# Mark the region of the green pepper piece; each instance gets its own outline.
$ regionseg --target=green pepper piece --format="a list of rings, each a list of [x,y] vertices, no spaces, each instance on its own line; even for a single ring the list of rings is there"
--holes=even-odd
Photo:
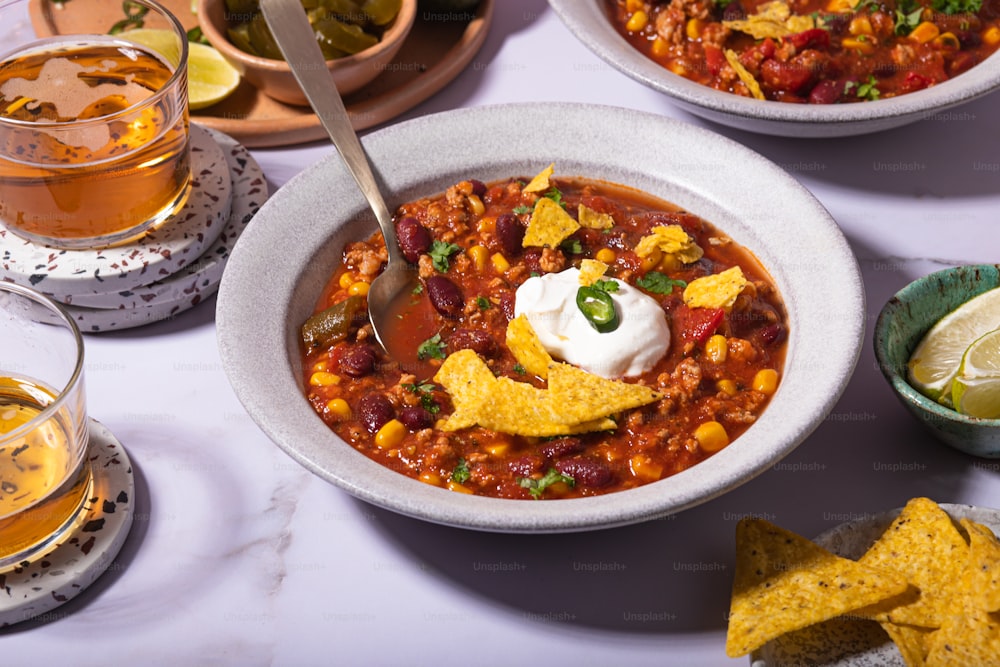
[[[227,34],[230,41],[238,48],[243,51],[252,55],[259,56],[251,42],[249,34],[249,23],[242,23],[227,30]]]
[[[621,322],[612,297],[606,292],[591,286],[582,286],[577,289],[576,304],[587,320],[599,333],[606,333],[616,330]]]
[[[321,347],[328,347],[344,339],[347,335],[354,320],[359,314],[364,312],[364,299],[359,296],[349,296],[348,298],[331,306],[324,310],[311,316],[301,327],[301,340],[307,349],[313,349]]]
[[[402,5],[402,0],[365,0],[362,6],[362,11],[370,18],[372,23],[377,26],[383,26],[388,24],[394,19],[401,9]]]
[[[365,23],[366,18],[360,6],[360,3],[353,0],[319,0],[318,5],[327,10],[328,14],[332,14],[340,20],[347,23],[361,24]]]
[[[367,34],[358,26],[344,23],[333,18],[317,21],[313,26],[316,32],[318,41],[322,45],[343,51],[349,54],[353,54],[373,46],[379,42],[377,37]]]
[[[259,0],[225,0],[225,4],[228,15],[237,14],[250,15],[259,11]]]
[[[258,14],[250,21],[249,28],[249,35],[252,46],[261,57],[279,60],[283,60],[284,58],[274,39],[266,22],[262,15]]]

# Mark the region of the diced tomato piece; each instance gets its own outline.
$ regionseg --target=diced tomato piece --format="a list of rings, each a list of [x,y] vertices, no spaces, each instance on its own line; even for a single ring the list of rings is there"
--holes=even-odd
[[[674,311],[673,316],[675,327],[682,339],[703,342],[713,335],[723,321],[725,311],[721,308],[691,308],[685,305],[681,305]]]
[[[830,36],[827,30],[820,28],[813,28],[786,37],[789,41],[798,51],[807,48],[814,48],[818,49],[827,48],[830,44]]]
[[[710,74],[714,76],[718,75],[726,61],[722,49],[712,44],[705,44],[704,47],[706,66]]]
[[[912,71],[906,74],[902,87],[904,92],[910,92],[923,89],[929,87],[932,83],[932,79]]]
[[[797,93],[813,81],[813,72],[807,68],[791,62],[784,62],[774,59],[769,59],[762,63],[760,70],[761,82],[772,90],[785,91]]]

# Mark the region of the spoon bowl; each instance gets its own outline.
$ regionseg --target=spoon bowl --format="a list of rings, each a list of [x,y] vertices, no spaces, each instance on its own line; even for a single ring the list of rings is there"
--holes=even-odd
[[[353,127],[343,101],[331,76],[299,0],[261,0],[260,9],[278,47],[312,107],[375,215],[386,246],[388,261],[381,274],[372,281],[367,297],[369,316],[375,338],[386,353],[392,358],[399,359],[391,350],[386,335],[391,302],[401,293],[413,291],[417,284],[417,273],[403,256],[399,246],[392,217],[378,186],[369,161]]]

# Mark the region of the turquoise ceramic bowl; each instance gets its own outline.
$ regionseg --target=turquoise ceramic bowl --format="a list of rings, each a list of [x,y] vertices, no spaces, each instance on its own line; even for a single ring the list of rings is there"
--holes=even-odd
[[[1000,458],[1000,420],[967,417],[926,397],[908,384],[906,376],[907,361],[923,336],[936,321],[971,298],[1000,285],[1000,264],[962,266],[938,271],[914,281],[895,294],[881,310],[874,330],[874,350],[880,369],[905,407],[940,440],[954,448],[972,455],[987,458]]]

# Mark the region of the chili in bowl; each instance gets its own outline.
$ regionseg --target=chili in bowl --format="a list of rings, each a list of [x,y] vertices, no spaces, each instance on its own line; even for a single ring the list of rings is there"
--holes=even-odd
[[[424,290],[400,303],[401,327],[394,335],[407,337],[415,352],[409,359],[387,359],[365,331],[364,285],[381,267],[381,240],[353,181],[335,158],[307,169],[279,190],[250,225],[227,266],[216,308],[220,351],[232,386],[252,417],[278,446],[314,473],[363,500],[416,518],[468,528],[508,532],[560,532],[622,525],[681,511],[743,484],[788,454],[820,424],[846,385],[860,350],[865,308],[856,261],[836,224],[802,185],[756,153],[710,132],[647,113],[570,104],[515,104],[439,113],[367,134],[362,142],[379,173]],[[635,346],[621,359],[546,347],[546,321],[552,301],[559,301],[599,338],[629,331],[648,336],[654,312],[671,336],[668,351],[638,362]],[[655,239],[659,228],[676,228],[704,253],[671,263]],[[714,295],[738,270],[743,276],[722,306],[686,304],[685,291]],[[327,327],[302,325],[332,306],[351,303],[329,321],[335,341],[310,342]],[[549,162],[557,165],[548,187],[531,192],[532,177]],[[705,346],[716,335],[726,339],[726,358],[711,360]],[[503,215],[524,229],[519,249],[505,237]],[[716,170],[735,158],[748,167],[723,183]],[[557,209],[554,223],[531,224],[538,208]],[[593,228],[580,224],[581,204],[598,218],[611,217]],[[712,435],[695,433],[700,424],[715,421],[726,433]],[[656,247],[661,257],[644,265],[639,246]],[[409,235],[422,236],[413,220],[428,233],[422,245],[410,247]],[[754,388],[755,376],[762,372],[778,382]],[[714,313],[702,323],[692,313],[698,309]],[[581,226],[566,235],[566,218]],[[539,232],[545,241],[523,244]],[[517,295],[538,288],[534,299]]]

